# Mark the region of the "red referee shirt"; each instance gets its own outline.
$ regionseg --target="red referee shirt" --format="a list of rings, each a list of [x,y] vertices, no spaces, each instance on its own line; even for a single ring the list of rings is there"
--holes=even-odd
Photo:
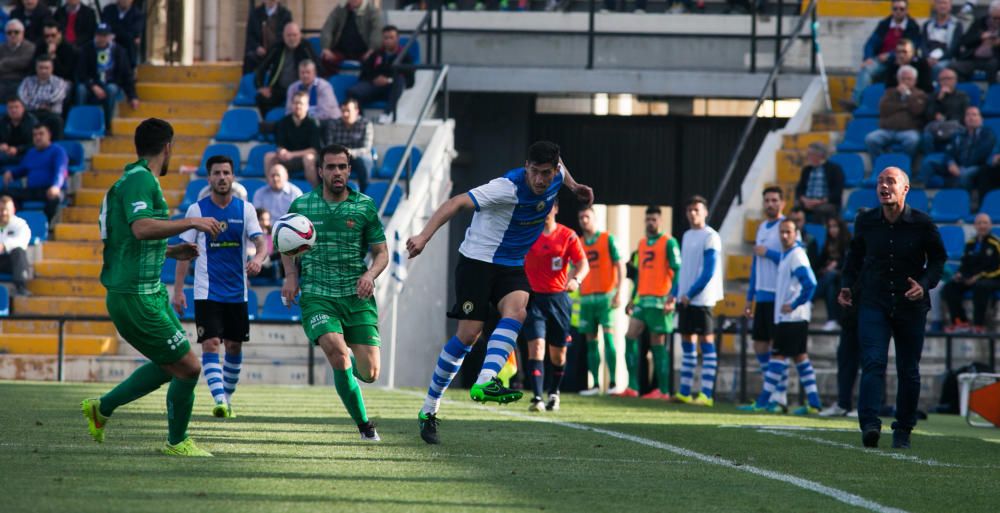
[[[539,293],[552,293],[563,292],[566,288],[569,262],[579,265],[586,257],[577,234],[569,228],[558,223],[551,233],[542,232],[527,254],[525,260],[525,270],[532,290]]]

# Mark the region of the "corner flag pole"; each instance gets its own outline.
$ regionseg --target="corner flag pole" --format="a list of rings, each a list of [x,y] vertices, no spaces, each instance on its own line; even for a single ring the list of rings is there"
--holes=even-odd
[[[828,77],[826,73],[825,67],[819,41],[819,25],[818,21],[812,21],[811,28],[813,34],[814,48],[817,60],[817,64],[820,74],[824,94],[824,98],[827,111],[832,111],[832,104],[828,81]]]

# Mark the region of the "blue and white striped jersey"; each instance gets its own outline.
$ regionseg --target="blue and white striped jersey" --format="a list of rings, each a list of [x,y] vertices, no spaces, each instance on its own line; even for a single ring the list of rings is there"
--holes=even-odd
[[[246,267],[248,242],[262,234],[253,205],[234,196],[227,207],[221,208],[214,204],[210,196],[190,205],[185,217],[211,217],[217,219],[223,226],[222,232],[214,239],[202,232],[189,230],[181,234],[181,240],[198,244],[199,254],[195,262],[194,299],[230,303],[247,302],[247,284]]]

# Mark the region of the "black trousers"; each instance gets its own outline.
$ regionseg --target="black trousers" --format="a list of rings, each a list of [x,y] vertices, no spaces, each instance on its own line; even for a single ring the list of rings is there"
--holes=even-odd
[[[45,202],[44,212],[50,223],[58,208],[62,198],[50,199],[47,198],[47,187],[34,187],[36,188],[8,189],[3,194],[10,196],[14,201],[17,210],[21,210],[24,202],[29,201],[36,201]]]
[[[29,266],[27,254],[25,250],[20,247],[0,254],[0,272],[12,274],[12,281],[19,290],[24,287],[27,281],[29,273]]]
[[[986,312],[995,291],[1000,289],[1000,280],[994,279],[980,279],[970,286],[958,281],[950,281],[946,283],[942,291],[942,296],[946,303],[950,314],[953,321],[969,322],[963,304],[964,294],[971,289],[973,296],[973,325],[984,327]]]

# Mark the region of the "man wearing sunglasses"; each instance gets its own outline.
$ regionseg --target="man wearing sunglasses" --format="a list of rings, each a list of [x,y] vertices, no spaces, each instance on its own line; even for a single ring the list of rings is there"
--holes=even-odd
[[[862,93],[866,87],[885,75],[886,67],[892,59],[897,43],[904,38],[910,40],[916,48],[921,47],[922,39],[919,24],[908,14],[908,0],[894,0],[891,5],[891,15],[881,20],[866,42],[863,50],[864,60],[856,77],[855,87],[852,94],[850,110],[860,105]]]
[[[16,95],[17,89],[20,83],[32,70],[32,61],[35,51],[35,45],[31,42],[24,39],[25,29],[23,23],[16,19],[12,19],[5,24],[6,43],[0,46],[0,98],[8,98]]]
[[[52,59],[54,67],[54,75],[68,81],[72,84],[75,80],[77,61],[77,49],[65,40],[58,24],[54,20],[45,21],[42,34],[43,40],[41,44],[36,45],[35,58],[46,55]]]

